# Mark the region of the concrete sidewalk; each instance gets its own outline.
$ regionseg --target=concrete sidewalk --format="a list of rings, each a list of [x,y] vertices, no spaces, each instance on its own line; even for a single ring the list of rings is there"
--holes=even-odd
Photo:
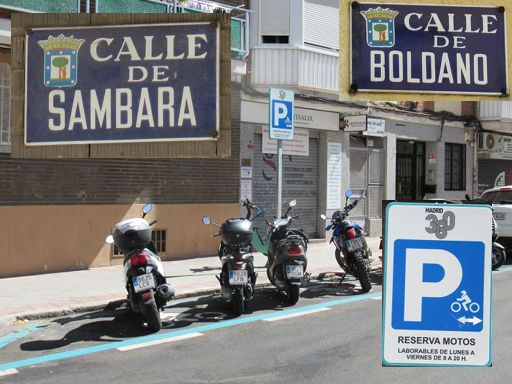
[[[113,301],[126,299],[122,266],[110,266],[68,272],[0,279],[0,324],[23,318],[31,319],[57,316],[77,312],[100,309]],[[177,298],[209,294],[219,291],[220,285],[215,276],[220,273],[220,262],[218,256],[163,262],[168,281],[175,289]],[[324,272],[337,272],[341,271],[334,257],[334,246],[324,242],[310,244],[308,248],[308,273],[315,277]],[[258,273],[257,285],[269,284],[265,269],[266,257],[260,253],[255,253],[255,266]],[[372,270],[381,268],[379,244],[380,238],[366,238],[372,251]]]

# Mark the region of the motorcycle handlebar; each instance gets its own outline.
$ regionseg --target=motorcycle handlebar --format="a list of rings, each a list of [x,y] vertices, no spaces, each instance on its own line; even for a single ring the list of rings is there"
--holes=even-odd
[[[154,220],[150,222],[149,225],[150,226],[151,226],[157,223],[158,221],[159,220]]]

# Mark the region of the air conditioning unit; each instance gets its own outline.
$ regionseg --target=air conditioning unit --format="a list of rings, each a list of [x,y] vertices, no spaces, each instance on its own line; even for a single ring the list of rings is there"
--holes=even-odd
[[[488,151],[496,151],[498,148],[498,143],[499,135],[498,135],[494,133],[488,133],[484,132],[486,133],[480,133],[478,143],[478,148],[479,150]]]

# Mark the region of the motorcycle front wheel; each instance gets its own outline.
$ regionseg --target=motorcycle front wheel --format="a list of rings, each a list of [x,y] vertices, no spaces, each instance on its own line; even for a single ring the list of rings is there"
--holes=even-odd
[[[492,249],[492,269],[495,270],[499,268],[505,263],[506,259],[506,254],[504,250],[500,248],[493,246]]]
[[[245,307],[245,301],[244,296],[243,287],[236,287],[233,292],[232,301],[234,312],[239,316],[244,313]]]
[[[147,322],[149,329],[154,332],[158,332],[161,329],[162,325],[160,314],[157,307],[155,303],[154,302],[152,303],[144,304],[144,312]]]
[[[362,289],[363,292],[365,293],[369,292],[372,288],[370,279],[365,259],[363,257],[359,256],[355,259],[357,270],[357,272],[358,278],[360,282]]]

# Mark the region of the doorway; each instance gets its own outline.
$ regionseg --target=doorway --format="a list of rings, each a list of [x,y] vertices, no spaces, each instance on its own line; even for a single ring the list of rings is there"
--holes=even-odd
[[[412,141],[397,141],[397,156],[396,179],[396,200],[422,200],[424,196],[425,174],[425,143]]]

